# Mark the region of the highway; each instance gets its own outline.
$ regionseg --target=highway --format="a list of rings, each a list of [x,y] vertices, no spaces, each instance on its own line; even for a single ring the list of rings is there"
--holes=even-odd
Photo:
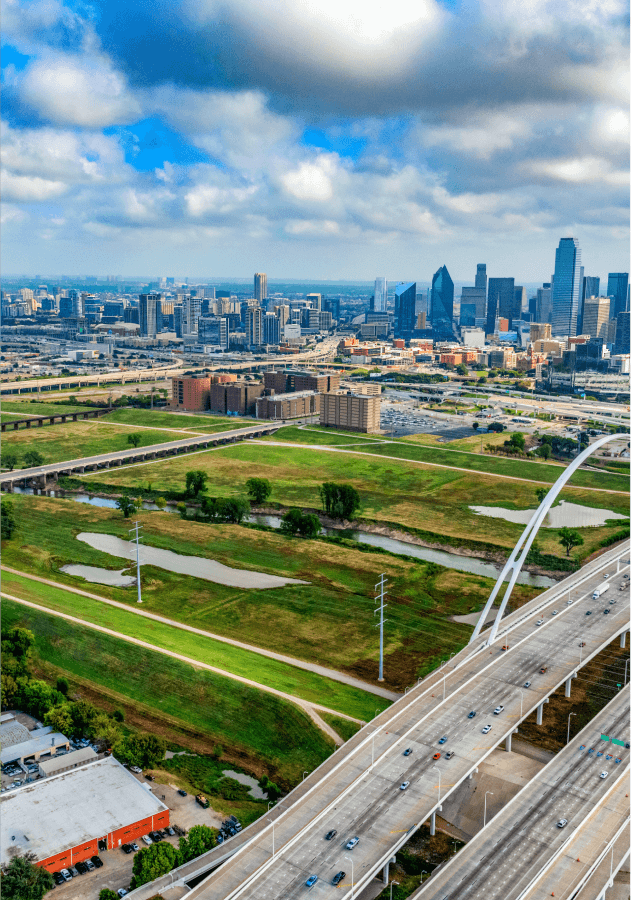
[[[147,381],[153,381],[160,378],[164,379],[181,374],[181,362],[177,361],[168,367],[161,367],[137,369],[131,369],[90,374],[86,373],[68,376],[0,382],[0,395],[8,397],[14,394],[18,395],[22,393],[59,390],[65,387],[74,387],[78,388],[84,385],[107,385],[111,384]],[[92,345],[86,343],[86,348],[92,349]]]
[[[514,732],[520,720],[542,705],[544,700],[612,640],[629,630],[628,593],[618,590],[628,572],[628,543],[609,552],[502,621],[501,640],[489,650],[482,639],[459,653],[453,661],[431,675],[364,729],[352,752],[345,747],[327,761],[326,771],[286,809],[279,805],[266,820],[269,824],[187,896],[191,900],[227,900],[235,897],[286,898],[303,897],[308,876],[319,875],[313,890],[316,897],[349,897],[367,884],[403,845],[414,830],[440,808],[440,800],[453,791],[491,751]],[[598,601],[593,601],[590,594],[608,572],[611,589]],[[348,873],[339,887],[333,887],[330,880],[338,870]],[[360,842],[351,850],[344,849],[347,841],[356,835]],[[323,838],[331,828],[338,832],[332,841]],[[507,653],[500,650],[503,640],[511,645]],[[500,704],[505,708],[496,717],[492,711]],[[624,567],[616,574],[617,561],[622,559]],[[409,780],[409,787],[401,792],[399,785]],[[572,604],[565,603],[572,585]],[[437,744],[442,735],[448,739],[443,746]],[[545,620],[543,626],[534,625],[540,616]],[[613,606],[608,601],[613,595],[619,602]],[[453,751],[455,755],[447,761],[445,752]],[[491,725],[490,733],[482,733],[485,725]]]
[[[516,900],[532,894],[543,877],[551,888],[544,896],[559,896],[559,889],[568,884],[563,863],[569,854],[568,847],[587,833],[588,842],[602,849],[601,835],[592,831],[591,821],[594,813],[600,813],[600,827],[612,817],[615,824],[614,833],[622,823],[616,803],[619,788],[628,784],[630,750],[601,740],[602,733],[629,744],[630,693],[627,686],[542,770],[505,806],[503,810],[452,859],[431,877],[412,897],[422,900]],[[586,871],[589,867],[586,857],[579,867]],[[563,819],[567,820],[565,827],[559,828],[556,824]],[[600,778],[601,772],[607,772],[608,778]],[[628,803],[625,815],[628,820]]]

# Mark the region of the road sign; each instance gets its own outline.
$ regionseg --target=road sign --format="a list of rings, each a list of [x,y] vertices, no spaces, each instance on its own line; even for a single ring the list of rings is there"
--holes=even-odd
[[[617,739],[612,739],[612,741],[611,742],[616,745],[624,747],[625,746],[625,742],[621,740]]]
[[[610,737],[606,735],[602,734],[601,735],[601,740],[608,741],[610,740]]]

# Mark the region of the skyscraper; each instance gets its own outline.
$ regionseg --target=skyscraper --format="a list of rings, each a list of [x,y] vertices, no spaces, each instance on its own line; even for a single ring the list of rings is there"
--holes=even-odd
[[[85,315],[83,296],[79,291],[73,289],[68,291],[66,296],[62,296],[60,299],[59,316],[65,318],[81,318]]]
[[[483,289],[486,296],[487,284],[487,279],[486,264],[477,264],[477,268],[475,280],[475,287],[478,289]]]
[[[415,328],[416,283],[397,283],[395,290],[395,336],[400,337],[409,336]]]
[[[278,345],[280,342],[280,319],[273,313],[267,313],[263,318],[263,344]]]
[[[267,287],[267,275],[264,273],[255,273],[254,278],[254,297],[261,303],[268,297]]]
[[[514,301],[513,316],[508,318],[521,319],[522,317],[522,313],[528,311],[528,302],[526,290],[523,286],[515,286],[515,296]]]
[[[475,318],[486,318],[486,288],[477,287],[463,287],[461,294],[461,320],[462,318],[462,305],[475,305]]]
[[[306,300],[311,302],[313,309],[317,309],[319,312],[322,308],[322,298],[320,293],[310,293],[306,295]]]
[[[629,280],[629,273],[609,273],[608,280],[607,294],[613,301],[611,307],[611,318],[615,319],[619,314],[627,309],[627,304]]]
[[[385,312],[387,308],[387,281],[385,277],[378,277],[375,279],[374,294],[373,312]]]
[[[551,283],[544,283],[542,288],[537,289],[535,321],[539,323],[550,323],[551,319],[552,301],[552,292]]]
[[[600,278],[596,276],[584,276],[583,281],[583,298],[595,296],[600,296]]]
[[[431,315],[432,327],[437,337],[443,336],[448,337],[454,336],[453,320],[454,288],[453,282],[445,264],[437,270],[432,279],[431,296]]]
[[[260,346],[262,342],[262,309],[258,306],[246,308],[245,319],[246,345],[250,346]]]
[[[150,293],[148,294],[140,294],[139,301],[139,315],[140,335],[152,338],[155,338],[158,332],[158,311],[160,315],[160,331],[162,326],[161,303],[161,295],[158,293]]]
[[[223,350],[227,350],[229,345],[229,327],[227,318],[216,316],[210,316],[208,317],[201,317],[198,322],[198,340],[200,344],[215,346],[219,349]]]
[[[591,338],[603,338],[607,343],[608,335],[608,329],[610,313],[610,298],[606,297],[593,297],[585,297],[583,312],[583,324],[582,333],[589,334]]]
[[[581,252],[577,240],[571,237],[561,239],[555,255],[555,268],[552,295],[552,336],[576,336],[582,288],[581,269]]]
[[[201,316],[202,306],[202,298],[185,295],[183,299],[182,308],[182,329],[183,335],[190,334],[198,334],[198,323]]]
[[[615,354],[630,354],[630,321],[631,313],[627,310],[619,313],[616,319],[616,333],[614,349]]]
[[[509,328],[514,317],[515,307],[515,291],[514,278],[490,278],[488,282],[487,316],[486,325],[486,334],[495,334],[496,318],[505,318],[509,320]]]

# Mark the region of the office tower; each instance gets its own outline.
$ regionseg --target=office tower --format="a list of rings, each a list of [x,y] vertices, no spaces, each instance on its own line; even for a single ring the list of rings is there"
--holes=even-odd
[[[476,318],[476,307],[475,303],[466,303],[461,301],[459,323],[461,327],[474,327]]]
[[[515,291],[514,278],[489,278],[488,283],[486,334],[495,334],[496,318],[508,318],[510,329],[514,317],[515,305]]]
[[[338,297],[336,298],[325,298],[323,301],[323,310],[331,312],[333,319],[339,322],[340,318],[340,298]]]
[[[442,265],[437,271],[432,278],[431,297],[431,315],[432,327],[437,336],[454,336],[453,325],[454,285],[446,266]]]
[[[607,294],[613,301],[611,305],[611,318],[616,320],[619,313],[627,310],[628,291],[629,283],[629,273],[609,273],[608,280]]]
[[[280,343],[281,325],[279,318],[273,313],[267,313],[263,318],[263,343],[266,344],[277,345]]]
[[[151,293],[147,294],[141,294],[139,300],[139,313],[140,335],[152,338],[155,338],[158,332],[158,311],[160,318],[160,329],[161,327],[161,295],[157,293]],[[157,309],[160,302],[160,310]]]
[[[608,335],[608,326],[610,314],[610,304],[611,302],[609,297],[586,297],[583,310],[583,326],[582,333],[590,335],[591,338],[603,338],[607,343]]]
[[[551,340],[551,325],[548,323],[539,323],[533,322],[530,326],[530,342],[534,344],[536,341],[545,340]]]
[[[486,264],[477,264],[477,268],[475,280],[475,288],[484,290],[486,296],[487,286],[487,279]]]
[[[84,307],[83,296],[78,290],[69,290],[66,296],[61,296],[60,303],[59,316],[65,318],[80,318],[84,316]]]
[[[463,287],[461,294],[461,325],[462,323],[462,305],[475,305],[475,318],[486,318],[486,288],[474,287]]]
[[[131,324],[139,324],[139,306],[127,306],[124,310],[123,317],[123,322]]]
[[[184,295],[182,305],[182,334],[187,335],[198,334],[198,323],[202,313],[202,299],[199,297],[195,297]]]
[[[255,273],[254,278],[254,296],[260,304],[268,297],[267,280],[267,275],[264,273]]]
[[[416,283],[397,283],[395,290],[395,332],[397,337],[410,335],[414,329],[415,323]]]
[[[528,299],[528,305],[529,321],[533,322],[537,321],[537,297],[532,297]]]
[[[215,346],[222,350],[227,350],[229,345],[229,329],[228,320],[224,317],[211,316],[207,317],[201,317],[198,321],[198,344]]]
[[[182,304],[174,304],[173,315],[173,320],[174,330],[176,337],[181,338],[183,334],[183,309]]]
[[[375,279],[374,292],[374,299],[372,311],[377,312],[385,312],[387,308],[387,281],[385,277],[378,277]]]
[[[596,297],[600,296],[600,278],[596,276],[584,276],[583,281],[583,298],[588,297],[596,296]]]
[[[329,311],[325,311],[323,310],[319,312],[319,331],[327,331],[331,329],[333,324],[332,319],[332,315]]]
[[[258,306],[247,306],[245,313],[245,322],[246,344],[249,346],[260,346],[262,342],[262,309]]]
[[[581,251],[577,240],[570,237],[561,239],[555,255],[555,268],[552,292],[552,312],[551,316],[552,332],[554,336],[576,336],[582,287],[581,276]]]
[[[537,289],[535,316],[535,321],[542,323],[550,323],[551,319],[552,301],[552,292],[551,283],[544,283],[542,288]]]
[[[631,312],[627,310],[619,313],[616,319],[616,334],[614,348],[614,354],[630,354],[630,322]]]
[[[306,300],[311,302],[312,308],[320,311],[322,308],[322,298],[320,293],[310,293],[306,295]]]
[[[522,319],[522,313],[527,312],[528,308],[528,301],[526,291],[523,286],[515,286],[514,313],[514,318],[518,319]]]

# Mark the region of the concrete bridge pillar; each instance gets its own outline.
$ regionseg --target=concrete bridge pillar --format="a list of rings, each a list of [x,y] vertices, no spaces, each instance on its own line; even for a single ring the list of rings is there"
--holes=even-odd
[[[549,699],[545,699],[537,708],[536,717],[536,724],[541,726],[542,722],[544,704],[549,703]]]
[[[574,673],[566,680],[565,685],[565,697],[568,698],[571,696],[571,684],[573,679],[577,677],[576,673]]]
[[[431,813],[430,822],[430,836],[434,836],[436,832],[436,812]]]
[[[623,648],[626,646],[626,631],[620,635],[620,647]]]
[[[382,877],[383,884],[387,885],[389,882],[389,867],[392,862],[393,865],[396,861],[396,857],[394,855],[386,864],[384,867]]]
[[[476,767],[470,772],[468,777],[471,781],[475,773],[476,775],[478,771],[478,768]]]
[[[39,418],[41,419],[37,420],[37,425],[38,427],[42,427],[44,424],[44,419]]]
[[[30,420],[26,420],[25,425],[26,423],[26,428],[30,428],[31,426],[31,420],[29,419]]]
[[[505,742],[505,748],[506,752],[511,752],[512,750],[512,733],[511,733],[506,737]]]

